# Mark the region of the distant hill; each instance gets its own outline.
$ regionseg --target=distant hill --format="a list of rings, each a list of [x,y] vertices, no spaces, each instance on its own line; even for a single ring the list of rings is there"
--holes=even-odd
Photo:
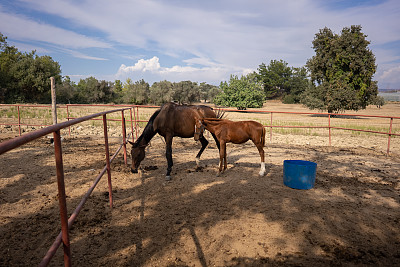
[[[379,92],[383,92],[387,93],[396,92],[400,91],[400,89],[378,89]]]

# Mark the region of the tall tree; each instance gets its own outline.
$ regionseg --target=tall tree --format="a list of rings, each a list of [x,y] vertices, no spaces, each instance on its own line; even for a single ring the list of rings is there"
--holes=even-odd
[[[308,73],[306,68],[302,67],[298,68],[292,67],[291,70],[292,73],[288,80],[288,91],[286,92],[282,102],[287,104],[300,103],[302,93],[310,86],[310,81],[308,78]]]
[[[78,89],[79,103],[107,103],[113,100],[113,94],[111,82],[103,81],[105,80],[99,81],[95,78],[91,76],[85,79],[81,79],[77,85]]]
[[[77,103],[78,99],[77,98],[77,88],[76,84],[72,81],[71,80],[69,76],[65,76],[63,79],[61,84],[56,84],[56,92],[57,96],[56,97],[58,103],[63,103],[67,104],[72,103]]]
[[[205,101],[203,102],[211,101],[220,91],[218,86],[208,84],[204,82],[203,82],[199,84],[200,99],[203,100]]]
[[[158,82],[154,82],[150,88],[150,102],[157,105],[160,105],[173,100],[173,83],[165,80]]]
[[[173,96],[172,94],[173,100],[174,100],[180,103],[185,103],[189,104],[196,101],[200,101],[200,93],[199,88],[196,82],[186,81],[182,81],[178,83],[173,83]]]
[[[60,65],[48,56],[37,56],[35,51],[28,53],[21,53],[13,46],[9,46],[6,41],[7,38],[0,33],[0,101],[9,103],[18,102],[50,102],[50,77],[55,77],[56,83],[61,83],[61,72]]]
[[[267,99],[278,97],[290,91],[289,88],[290,84],[289,83],[290,78],[292,75],[292,69],[288,65],[288,63],[282,60],[276,61],[278,60],[271,60],[269,65],[267,67],[264,62],[259,66],[258,71],[257,78],[263,85],[265,93]]]
[[[321,29],[316,35],[312,43],[316,55],[307,61],[306,65],[311,74],[311,79],[315,86],[310,86],[303,95],[302,100],[303,104],[312,109],[326,110],[331,113],[347,110],[354,110],[365,109],[368,104],[378,95],[377,81],[371,80],[376,70],[375,57],[371,50],[367,46],[371,43],[366,40],[366,35],[361,31],[363,27],[354,25],[349,28],[347,27],[343,28],[341,34],[335,34],[328,28]]]
[[[114,97],[113,101],[116,103],[123,103],[124,101],[124,97],[123,84],[120,79],[119,81],[118,79],[114,81],[112,88],[113,93]]]

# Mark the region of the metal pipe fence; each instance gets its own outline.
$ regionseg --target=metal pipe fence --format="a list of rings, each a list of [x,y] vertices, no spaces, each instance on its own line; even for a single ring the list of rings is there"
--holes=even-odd
[[[294,128],[317,129],[328,129],[328,142],[330,146],[332,143],[332,129],[359,132],[363,132],[383,135],[387,135],[388,139],[386,153],[390,153],[391,136],[400,136],[400,134],[393,131],[393,123],[394,119],[399,120],[400,117],[392,116],[365,115],[361,114],[339,114],[315,112],[294,112],[276,111],[254,110],[241,110],[221,108],[224,112],[256,113],[263,114],[270,114],[269,125],[264,124],[265,127],[269,128],[270,143],[272,141],[273,129],[284,128]],[[145,105],[123,105],[101,104],[67,104],[65,105],[60,105],[59,108],[65,108],[67,113],[66,118],[68,121],[77,118],[71,115],[71,109],[75,107],[83,108],[84,107],[102,108],[111,107],[130,107],[130,119],[126,121],[131,125],[131,132],[135,132],[132,136],[132,142],[139,136],[139,123],[144,123],[148,121],[147,119],[140,119],[139,114],[139,109],[154,108],[159,108],[159,106]],[[337,126],[332,126],[332,121],[338,117],[345,118],[349,118],[353,117],[358,118],[381,118],[390,120],[388,124],[388,131],[378,131],[352,128]],[[322,126],[304,125],[305,126],[282,125],[273,125],[273,114],[311,115],[316,116],[327,117],[327,124]],[[41,105],[1,104],[0,107],[9,106],[18,107],[18,122],[4,123],[0,121],[0,125],[4,125],[19,126],[19,133],[21,136],[21,126],[49,126],[47,125],[21,123],[20,108],[51,108],[51,105]],[[109,121],[120,121],[117,119],[106,119]],[[71,135],[71,130],[69,126],[69,135]],[[103,119],[91,119],[100,121]]]
[[[240,111],[232,109],[222,109],[223,111],[228,112],[253,113],[270,114],[270,124],[263,127],[270,128],[270,142],[272,142],[272,129],[277,128],[294,128],[317,129],[328,129],[329,145],[331,147],[332,129],[359,132],[371,133],[376,134],[387,135],[388,140],[386,152],[388,156],[390,152],[390,144],[392,136],[400,136],[400,133],[393,133],[393,123],[394,119],[400,120],[400,117],[392,116],[369,115],[357,114],[343,114],[325,113],[303,112],[295,112],[275,111],[253,110],[242,110]],[[339,117],[342,118],[350,118],[354,117],[365,118],[374,118],[389,119],[388,128],[387,132],[383,131],[379,131],[360,129],[350,128],[344,127],[332,126],[332,120]],[[323,126],[317,126],[307,125],[303,126],[285,125],[273,125],[273,114],[280,114],[303,115],[309,115],[327,117],[328,119],[327,125]]]
[[[122,147],[124,148],[124,157],[125,163],[127,166],[126,151],[126,139],[124,139],[120,147],[110,160],[109,151],[107,125],[107,114],[117,112],[121,112],[122,130],[122,134],[125,138],[126,135],[124,111],[132,108],[123,108],[89,115],[43,128],[14,138],[0,143],[0,155],[34,140],[52,133],[54,138],[54,142],[56,169],[61,226],[61,233],[59,234],[40,264],[40,266],[47,266],[62,242],[63,246],[64,252],[64,266],[71,266],[71,256],[69,234],[69,230],[80,211],[100,179],[107,170],[108,178],[109,201],[111,209],[113,204],[112,199],[112,193],[111,170],[110,166],[111,162],[119,152]],[[60,130],[71,126],[100,116],[104,117],[103,118],[104,137],[105,143],[106,165],[103,170],[96,179],[93,185],[85,195],[69,219],[67,213],[67,206],[65,189],[64,172],[62,153],[61,137]]]

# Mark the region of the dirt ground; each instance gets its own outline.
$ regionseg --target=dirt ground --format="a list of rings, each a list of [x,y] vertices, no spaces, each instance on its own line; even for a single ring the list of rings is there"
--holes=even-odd
[[[259,178],[260,160],[257,149],[251,142],[240,145],[228,145],[228,170],[217,178],[218,150],[209,136],[210,145],[202,155],[201,168],[196,168],[194,157],[201,146],[192,139],[175,138],[173,146],[173,180],[165,182],[166,163],[164,143],[158,135],[153,139],[139,174],[130,174],[130,165],[125,165],[121,152],[112,164],[114,208],[109,207],[106,175],[101,180],[70,231],[72,262],[74,266],[343,266],[400,266],[400,159],[399,138],[393,139],[390,156],[385,156],[387,139],[374,136],[334,136],[330,147],[325,136],[284,135],[276,133],[265,145],[267,175]],[[44,137],[0,156],[0,266],[34,266],[39,263],[53,242],[60,229],[53,145]],[[105,164],[103,139],[95,136],[73,135],[62,142],[68,211],[72,212]],[[315,187],[309,190],[296,190],[283,185],[283,161],[288,159],[308,160],[318,163]],[[63,252],[61,246],[49,266],[63,266]],[[121,138],[110,137],[112,154],[118,148]],[[13,136],[10,132],[0,130],[0,142]]]

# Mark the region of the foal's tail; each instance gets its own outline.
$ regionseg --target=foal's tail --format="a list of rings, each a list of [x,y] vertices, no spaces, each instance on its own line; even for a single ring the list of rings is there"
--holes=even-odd
[[[261,141],[263,148],[265,144],[265,142],[266,128],[263,126],[262,129]]]

